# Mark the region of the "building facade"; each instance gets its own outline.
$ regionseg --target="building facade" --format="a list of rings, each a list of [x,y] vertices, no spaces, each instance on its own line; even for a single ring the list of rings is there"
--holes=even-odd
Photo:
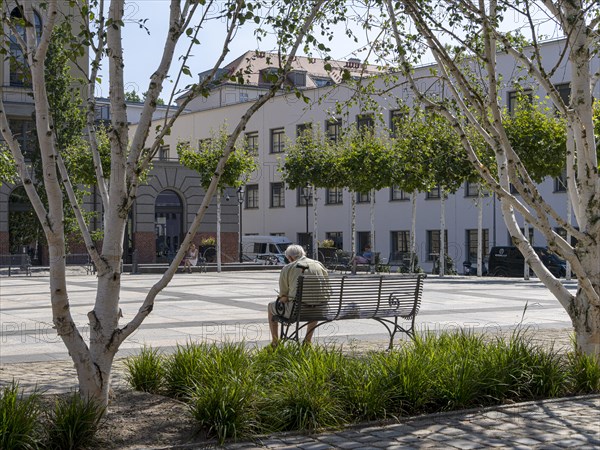
[[[316,231],[318,241],[331,238],[338,247],[349,251],[351,244],[351,195],[357,195],[356,236],[359,252],[367,243],[384,258],[394,251],[408,251],[412,214],[410,195],[392,187],[375,193],[375,239],[370,243],[370,206],[368,194],[354,194],[340,189],[317,189],[313,197],[308,198],[299,190],[287,190],[281,179],[279,168],[284,157],[286,139],[293,139],[309,124],[320,128],[329,136],[336,136],[342,129],[374,115],[378,116],[377,126],[393,130],[392,120],[397,114],[399,102],[410,105],[412,100],[406,88],[397,87],[376,98],[377,108],[364,109],[360,102],[349,103],[354,92],[351,88],[334,80],[328,80],[305,88],[303,93],[309,100],[308,104],[291,93],[276,96],[252,117],[246,127],[245,136],[258,155],[259,167],[246,185],[243,213],[243,234],[284,235],[296,242],[307,244],[309,235]],[[257,67],[251,71],[255,76],[253,84],[237,85],[225,82],[216,87],[208,98],[195,100],[189,107],[192,111],[180,117],[166,141],[170,157],[176,157],[174,150],[178,141],[198,142],[209,137],[211,130],[217,130],[224,122],[234,127],[248,107],[245,103],[260,93],[260,74],[269,66],[253,60]],[[446,200],[445,213],[447,253],[460,269],[463,261],[476,261],[478,217],[478,185],[467,184]],[[435,190],[418,194],[416,213],[416,238],[419,263],[426,270],[431,270],[440,246],[440,192]],[[511,239],[504,224],[499,203],[493,194],[482,197],[484,257],[493,245],[511,245]],[[506,55],[498,55],[499,71],[506,77],[500,93],[508,108],[512,108],[519,88],[544,97],[535,83],[522,80],[520,70]],[[559,62],[562,40],[543,44],[544,61],[549,65],[558,63],[560,68],[554,72],[553,82],[566,97],[569,92],[569,71],[565,68],[566,58]],[[547,178],[539,187],[541,194],[565,218],[567,209],[567,196],[560,180]],[[530,236],[535,245],[545,245],[542,235],[532,230]],[[313,221],[313,206],[306,207],[307,200],[311,205],[315,201],[319,221]],[[314,79],[324,80],[325,74],[319,73]],[[337,105],[347,105],[341,114]],[[305,79],[311,79],[311,72],[307,69]],[[521,79],[521,86],[514,84],[515,79]],[[592,64],[598,70],[597,58]],[[423,74],[431,68],[422,67]],[[258,53],[254,60],[260,60]]]

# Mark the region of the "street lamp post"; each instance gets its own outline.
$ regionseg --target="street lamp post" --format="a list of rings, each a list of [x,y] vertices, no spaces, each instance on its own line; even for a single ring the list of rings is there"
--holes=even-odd
[[[309,226],[309,201],[312,195],[312,191],[311,186],[307,183],[302,189],[302,196],[305,202],[306,212],[306,238],[308,241],[307,245],[308,253],[310,254],[311,247],[310,243]]]
[[[237,190],[238,201],[239,207],[239,262],[242,263],[243,261],[243,253],[242,232],[242,227],[243,223],[242,220],[242,215],[244,199],[245,192],[243,186],[240,186]]]

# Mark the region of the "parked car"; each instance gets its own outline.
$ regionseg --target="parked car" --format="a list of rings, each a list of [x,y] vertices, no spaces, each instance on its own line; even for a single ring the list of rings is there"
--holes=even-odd
[[[524,258],[518,248],[513,246],[501,246],[493,247],[490,251],[488,265],[488,273],[492,276],[497,276],[520,277],[524,275]],[[550,271],[555,277],[564,277],[566,274],[566,262],[560,258],[545,247],[533,247],[542,262]]]
[[[249,235],[245,236],[242,236],[243,254],[253,260],[261,259],[265,261],[267,256],[272,255],[281,260],[285,260],[285,251],[292,243],[286,236],[272,236]]]

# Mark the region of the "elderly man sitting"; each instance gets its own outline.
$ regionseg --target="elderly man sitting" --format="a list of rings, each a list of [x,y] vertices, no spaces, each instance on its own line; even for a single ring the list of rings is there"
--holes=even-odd
[[[289,318],[292,312],[294,299],[296,295],[297,283],[299,276],[305,274],[310,274],[328,278],[328,273],[325,267],[318,261],[307,258],[304,249],[299,245],[291,245],[285,250],[285,255],[290,263],[284,266],[280,274],[279,283],[279,292],[278,301],[285,307],[284,311],[277,311],[276,306],[277,302],[271,302],[268,306],[268,318],[272,341],[271,345],[274,347],[278,344],[279,339],[278,322],[273,320],[273,316],[280,315]],[[307,331],[304,342],[310,344],[314,330],[318,324],[315,320],[307,324]]]

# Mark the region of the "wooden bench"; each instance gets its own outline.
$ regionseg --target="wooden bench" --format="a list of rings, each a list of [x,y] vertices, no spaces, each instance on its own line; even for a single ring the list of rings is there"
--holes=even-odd
[[[417,274],[406,276],[397,275],[357,276],[342,276],[325,278],[314,275],[303,275],[299,277],[296,297],[290,317],[286,318],[281,315],[275,315],[273,319],[282,324],[281,339],[298,341],[300,331],[304,329],[309,321],[318,321],[317,328],[328,323],[341,320],[362,319],[372,319],[384,324],[390,336],[389,349],[393,347],[394,338],[399,331],[405,333],[413,340],[415,336],[415,319],[419,310],[425,274]]]
[[[31,262],[30,258],[28,254],[5,254],[0,256],[0,268],[8,268],[8,276],[11,276],[14,271],[24,271],[26,275],[31,276]]]

